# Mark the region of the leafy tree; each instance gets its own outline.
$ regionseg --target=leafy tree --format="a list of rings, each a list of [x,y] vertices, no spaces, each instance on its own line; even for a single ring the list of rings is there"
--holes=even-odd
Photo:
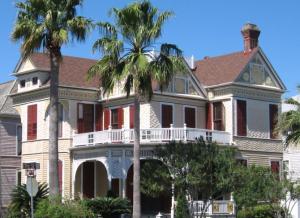
[[[186,218],[190,217],[188,204],[185,193],[179,193],[176,200],[177,203],[176,208],[175,215],[176,213],[176,218]]]
[[[90,210],[78,201],[74,201],[65,199],[62,201],[61,197],[55,197],[51,199],[47,198],[43,200],[38,204],[37,209],[35,213],[35,217],[38,218],[90,218],[97,217]]]
[[[295,105],[296,109],[297,110],[292,110],[281,114],[280,118],[279,116],[279,121],[277,126],[277,130],[283,132],[284,135],[287,135],[286,140],[287,145],[292,144],[296,144],[296,145],[300,143],[300,103],[297,101],[291,98],[286,101],[286,103],[290,104]],[[300,90],[300,86],[298,86],[299,91]]]
[[[250,208],[258,205],[263,202],[272,203],[278,203],[280,197],[281,187],[279,186],[280,182],[277,175],[273,174],[270,169],[262,166],[252,165],[248,167],[241,167],[236,170],[236,178],[237,182],[235,185],[234,198],[239,209],[243,208]]]
[[[131,212],[130,202],[126,199],[121,198],[119,197],[115,198],[109,197],[100,197],[93,199],[89,199],[83,200],[83,205],[84,205],[92,211],[96,216],[100,216],[103,218],[117,218],[122,214],[130,214]]]
[[[26,189],[26,184],[21,184],[23,185],[16,186],[13,190],[11,195],[12,199],[10,206],[9,204],[8,213],[8,217],[29,217],[31,213],[31,198]],[[33,199],[34,205],[33,204],[34,208],[35,209],[39,201],[48,197],[49,190],[46,183],[41,184],[39,183],[38,187],[38,191],[36,195]]]
[[[13,41],[22,41],[21,50],[23,59],[27,58],[32,53],[41,49],[48,51],[51,71],[50,76],[50,109],[49,113],[50,117],[49,124],[49,186],[51,195],[59,195],[58,168],[58,96],[59,72],[60,62],[62,61],[61,48],[63,45],[68,43],[70,39],[84,41],[91,26],[91,21],[80,16],[76,16],[76,8],[82,4],[82,0],[25,0],[16,4],[18,12],[16,23],[13,30],[12,37]]]
[[[142,184],[153,184],[148,192],[156,193],[170,188],[166,180],[171,180],[175,186],[176,194],[185,193],[190,197],[191,201],[196,200],[200,198],[203,202],[203,205],[200,209],[200,217],[204,217],[207,210],[212,200],[220,197],[231,192],[234,188],[235,170],[235,161],[234,157],[236,149],[220,146],[214,143],[207,143],[201,139],[199,139],[195,142],[184,143],[182,142],[174,142],[164,145],[159,145],[156,150],[156,157],[163,162],[167,167],[171,176],[167,176],[166,170],[162,168],[156,168],[154,164],[152,169],[157,173],[160,179],[154,179],[146,176],[147,171],[142,171]],[[201,192],[201,196],[197,195]],[[147,169],[149,173],[149,168]]]
[[[171,78],[177,72],[184,72],[186,67],[181,51],[176,45],[170,44],[161,44],[159,52],[155,53],[151,52],[157,44],[157,42],[161,35],[163,26],[168,19],[173,14],[170,12],[159,12],[157,8],[153,7],[150,1],[143,1],[133,3],[121,9],[114,8],[110,11],[115,20],[114,24],[106,22],[97,23],[100,29],[102,34],[101,38],[96,41],[93,47],[94,50],[99,50],[104,56],[88,71],[88,78],[92,78],[97,75],[100,76],[104,93],[109,95],[120,81],[123,86],[124,91],[128,97],[133,94],[135,110],[134,115],[134,160],[133,169],[134,173],[133,184],[133,217],[138,218],[141,216],[140,193],[140,102],[144,100],[150,100],[153,93],[152,85],[155,81],[159,85],[160,89],[168,85]]]
[[[254,211],[256,211],[258,215],[260,210],[262,214],[263,213],[267,212],[266,208],[269,208],[269,212],[272,214],[276,214],[277,217],[289,217],[297,199],[299,199],[300,195],[300,185],[298,181],[292,181],[286,178],[279,179],[279,175],[272,173],[270,169],[265,167],[253,165],[247,168],[243,167],[236,171],[236,177],[238,181],[235,186],[234,198],[238,207],[238,214],[240,209],[242,213],[251,213]]]

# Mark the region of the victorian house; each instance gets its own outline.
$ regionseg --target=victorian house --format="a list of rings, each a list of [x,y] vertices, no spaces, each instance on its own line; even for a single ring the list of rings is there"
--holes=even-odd
[[[274,172],[280,172],[282,157],[282,143],[274,132],[278,114],[281,110],[281,97],[286,88],[263,51],[258,45],[260,31],[256,25],[247,24],[241,29],[245,48],[241,51],[215,57],[206,57],[202,60],[187,59],[189,74],[178,73],[162,93],[153,83],[154,95],[151,102],[141,102],[141,158],[146,159],[152,156],[153,146],[174,140],[192,141],[201,136],[206,140],[215,141],[224,146],[233,146],[238,148],[237,160],[244,164],[258,164],[271,167]],[[117,195],[132,199],[133,118],[134,111],[132,95],[128,99],[122,91],[122,80],[114,89],[113,93],[108,96],[103,94],[98,80],[85,81],[87,70],[94,64],[96,60],[64,56],[60,69],[59,96],[60,100],[59,125],[60,130],[59,147],[59,158],[60,190],[64,196],[93,198],[92,197],[105,195],[109,189]],[[37,174],[37,180],[48,182],[48,141],[49,119],[48,115],[49,95],[49,55],[37,52],[27,59],[19,62],[14,73],[17,78],[17,89],[12,96],[14,105],[20,116],[23,127],[22,162],[39,162],[41,167]],[[171,200],[167,195],[157,199],[151,199],[142,196],[142,208],[144,215],[153,211],[170,212]],[[219,206],[227,213],[228,208]],[[21,180],[25,181],[24,172]]]
[[[20,170],[21,162],[21,142],[22,140],[21,135],[22,129],[19,116],[17,112],[12,105],[12,100],[9,96],[10,92],[14,89],[15,85],[15,81],[10,81],[0,85],[0,217],[4,216],[4,212],[10,202],[11,198],[11,192],[14,187],[18,184],[20,184],[21,174],[21,168]]]

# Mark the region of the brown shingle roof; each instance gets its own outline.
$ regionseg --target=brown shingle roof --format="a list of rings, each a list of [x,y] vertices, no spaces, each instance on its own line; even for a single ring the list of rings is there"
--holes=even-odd
[[[241,72],[254,54],[257,52],[258,48],[257,48],[248,53],[244,53],[244,51],[229,54],[215,57],[210,57],[196,62],[196,68],[194,72],[195,75],[201,83],[205,86],[209,86],[232,82],[236,79]]]
[[[75,87],[94,88],[99,88],[99,83],[100,85],[99,79],[95,78],[89,81],[86,80],[86,75],[88,70],[92,65],[96,63],[96,60],[76,57],[67,56],[63,56],[62,62],[60,66],[59,79],[60,86],[61,85],[71,86]],[[30,59],[36,68],[49,71],[50,69],[50,64],[49,55],[44,53],[35,53],[30,56]]]

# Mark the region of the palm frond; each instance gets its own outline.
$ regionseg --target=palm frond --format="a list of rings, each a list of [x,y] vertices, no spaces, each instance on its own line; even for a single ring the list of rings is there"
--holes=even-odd
[[[85,17],[79,16],[68,21],[68,25],[70,33],[73,39],[75,39],[79,41],[84,41],[89,33],[90,33],[94,26],[92,20],[84,18]]]

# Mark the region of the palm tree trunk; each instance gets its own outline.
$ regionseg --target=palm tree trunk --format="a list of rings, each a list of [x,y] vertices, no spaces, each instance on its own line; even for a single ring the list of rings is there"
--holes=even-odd
[[[133,218],[141,218],[141,203],[140,182],[140,103],[138,94],[136,92],[134,99],[134,105],[135,109],[134,116],[134,142],[133,163],[133,169],[134,173],[133,182]]]
[[[50,62],[51,66],[50,79],[50,97],[49,120],[49,192],[50,196],[55,196],[59,194],[58,168],[58,84],[59,78],[58,80],[59,68],[59,55],[58,55],[60,51],[56,52],[50,51]]]

